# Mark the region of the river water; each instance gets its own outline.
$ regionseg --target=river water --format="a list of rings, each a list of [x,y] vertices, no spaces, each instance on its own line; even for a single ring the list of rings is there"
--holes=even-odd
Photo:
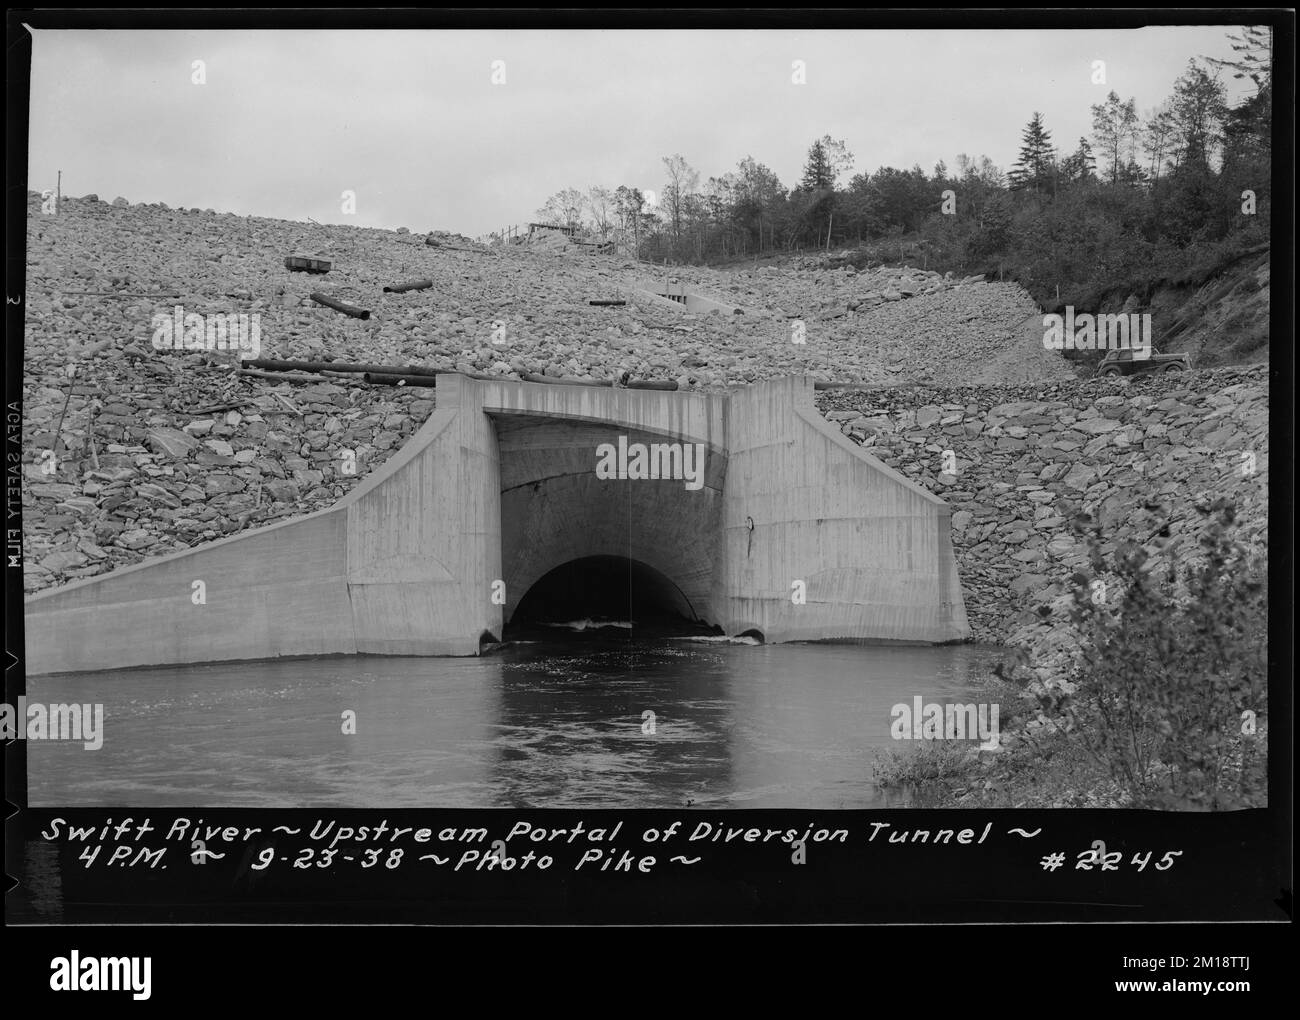
[[[28,702],[104,704],[103,747],[92,751],[72,741],[28,740],[30,801],[33,806],[450,807],[560,808],[739,807],[833,809],[905,806],[899,795],[876,787],[871,762],[877,752],[901,746],[890,737],[891,707],[919,696],[927,701],[980,702],[979,684],[1000,656],[997,648],[973,646],[754,645],[704,639],[633,639],[629,632],[607,627],[558,640],[511,643],[479,658],[338,657],[218,664],[32,678],[28,685]],[[355,733],[346,733],[346,713],[355,713]]]

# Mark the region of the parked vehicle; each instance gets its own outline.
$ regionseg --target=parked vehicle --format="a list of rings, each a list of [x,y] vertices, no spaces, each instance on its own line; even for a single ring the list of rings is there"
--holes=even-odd
[[[1114,376],[1138,374],[1148,372],[1185,372],[1190,366],[1190,356],[1184,353],[1170,354],[1161,354],[1153,347],[1147,358],[1135,358],[1133,350],[1112,350],[1107,352],[1097,369],[1097,376]]]

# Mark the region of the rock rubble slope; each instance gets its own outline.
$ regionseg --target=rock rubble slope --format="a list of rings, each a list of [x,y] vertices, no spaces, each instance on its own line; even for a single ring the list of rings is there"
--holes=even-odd
[[[264,354],[274,357],[319,357],[456,367],[509,376],[525,372],[604,378],[626,371],[637,377],[672,378],[695,388],[717,388],[794,372],[866,381],[921,377],[970,382],[971,357],[986,358],[1014,342],[1013,327],[1034,310],[1029,297],[1016,285],[952,280],[918,270],[812,272],[770,269],[722,273],[703,269],[654,267],[587,253],[574,245],[555,252],[521,246],[485,247],[464,240],[427,245],[421,235],[374,229],[315,225],[148,205],[122,207],[88,199],[65,199],[59,215],[44,216],[34,195],[29,207],[28,355],[53,369],[70,358],[115,357],[127,348],[148,351],[150,316],[169,307],[161,298],[114,299],[72,291],[177,292],[187,312],[258,311],[262,317]],[[671,276],[702,293],[748,307],[754,315],[698,314],[635,300],[625,307],[591,307],[589,300],[627,297],[631,288],[663,282]],[[353,320],[313,305],[307,295],[317,290],[373,311],[370,321]],[[286,254],[324,254],[335,268],[324,277],[290,272],[282,266]],[[435,286],[426,291],[384,296],[384,284],[429,277]],[[792,343],[792,319],[804,322],[803,343]]]
[[[1267,549],[1269,440],[1267,367],[1145,376],[1119,382],[1102,380],[995,387],[926,388],[858,393],[818,393],[818,407],[851,441],[949,503],[954,547],[974,639],[1032,644],[1059,624],[1071,573],[1088,565],[1084,546],[1070,525],[1080,510],[1101,522],[1109,541],[1150,542],[1153,521],[1168,520],[1170,535],[1151,548],[1162,555],[1195,553],[1197,534],[1210,520],[1202,510],[1222,495],[1235,500],[1243,538],[1263,552]],[[1164,517],[1154,518],[1143,510],[1145,505],[1160,506]],[[1038,611],[1042,605],[1055,608],[1045,619]]]

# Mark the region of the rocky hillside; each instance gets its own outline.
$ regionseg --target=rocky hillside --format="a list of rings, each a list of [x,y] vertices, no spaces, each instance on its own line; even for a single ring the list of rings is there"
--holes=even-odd
[[[58,215],[42,215],[35,195],[29,203],[27,352],[31,370],[59,372],[70,359],[118,358],[130,350],[149,354],[149,317],[178,301],[190,312],[260,312],[266,357],[318,357],[456,367],[509,376],[524,372],[606,378],[625,371],[636,377],[674,378],[684,386],[704,388],[738,384],[796,371],[822,377],[884,382],[900,378],[969,379],[969,351],[990,355],[1012,342],[1011,328],[1034,308],[1018,287],[948,279],[915,270],[823,273],[767,269],[750,274],[674,268],[671,274],[702,293],[747,306],[759,314],[691,316],[656,303],[597,308],[589,300],[626,297],[630,287],[664,280],[669,271],[568,248],[555,253],[522,246],[486,247],[467,242],[430,247],[411,233],[296,223],[150,205],[129,206],[66,198]],[[283,269],[285,255],[320,251],[335,264],[328,276],[310,276]],[[373,311],[369,321],[352,320],[308,301],[314,289]],[[384,296],[383,285],[423,277],[434,280],[431,290]],[[792,343],[791,318],[805,321],[804,343]],[[123,298],[78,291],[123,291]]]
[[[1067,594],[1066,578],[1087,560],[1068,523],[1080,508],[1099,518],[1108,533],[1145,542],[1150,538],[1151,522],[1140,510],[1145,503],[1164,505],[1169,515],[1172,546],[1190,546],[1205,518],[1196,510],[1221,493],[1237,499],[1245,536],[1266,550],[1268,474],[1268,375],[1263,367],[1015,386],[900,389],[868,393],[818,393],[819,408],[844,434],[881,460],[943,498],[952,507],[952,535],[968,611],[976,640],[1030,642],[1042,621],[1034,610]]]
[[[1267,361],[1270,330],[1270,253],[1266,248],[1209,276],[1197,287],[1165,287],[1153,294],[1150,302],[1155,316],[1163,310],[1179,330],[1166,344],[1168,351],[1190,353],[1194,365],[1202,368]]]

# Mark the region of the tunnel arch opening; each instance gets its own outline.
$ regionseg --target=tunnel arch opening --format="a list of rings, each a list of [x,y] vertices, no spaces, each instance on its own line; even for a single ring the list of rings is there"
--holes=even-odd
[[[671,632],[708,633],[714,629],[705,625],[687,597],[671,578],[643,562],[623,556],[597,555],[572,559],[548,571],[526,591],[506,625],[506,638],[540,627],[577,632],[601,630],[605,632],[634,631],[642,634]]]

